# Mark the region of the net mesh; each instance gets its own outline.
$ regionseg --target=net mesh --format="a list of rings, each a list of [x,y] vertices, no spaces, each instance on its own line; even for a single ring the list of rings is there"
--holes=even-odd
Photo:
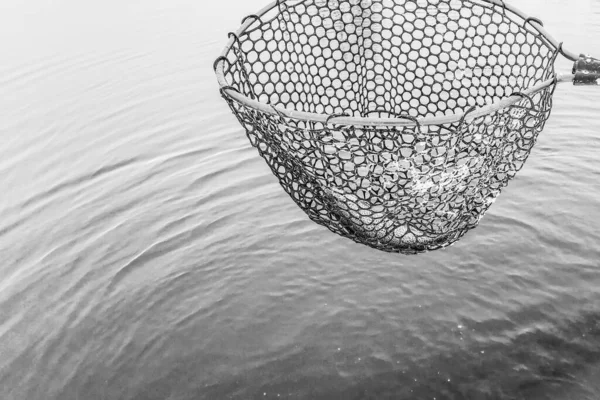
[[[467,112],[462,120],[444,124],[376,125],[339,125],[334,117],[324,123],[287,117],[281,113],[265,112],[222,93],[250,139],[289,195],[314,221],[343,236],[384,251],[414,254],[451,245],[476,226],[500,192],[523,166],[550,114],[555,83],[528,96],[520,92],[553,77],[557,50],[525,20],[501,6],[486,1],[306,0],[279,2],[269,17],[253,17],[253,24],[235,39],[222,64],[229,88],[259,102],[291,110],[321,114],[387,118],[402,116],[408,119],[447,116]],[[475,109],[517,94],[522,98],[516,103],[472,119],[469,115]]]

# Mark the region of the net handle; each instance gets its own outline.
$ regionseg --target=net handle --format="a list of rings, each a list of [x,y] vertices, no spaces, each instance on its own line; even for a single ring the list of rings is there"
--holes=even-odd
[[[264,23],[263,17],[274,9],[279,7],[289,0],[276,0],[256,13],[244,18],[239,29],[235,32],[235,36],[230,35],[229,41],[221,54],[214,64],[215,71],[222,95],[225,91],[228,96],[243,105],[272,115],[281,114],[288,118],[306,121],[325,123],[329,122],[331,115],[311,113],[293,110],[281,109],[277,112],[269,105],[250,98],[236,91],[231,90],[230,86],[225,77],[224,68],[225,58],[235,43],[235,37],[239,37],[247,31],[250,26]],[[466,112],[446,116],[418,118],[414,121],[403,118],[336,117],[336,124],[345,125],[380,126],[382,125],[389,126],[441,125],[463,121]],[[509,11],[521,18],[524,26],[528,24],[539,32],[541,36],[563,56],[572,61],[577,61],[580,57],[575,53],[565,50],[562,43],[553,38],[544,28],[540,20],[529,16],[513,6],[506,3],[502,0],[480,0],[484,2],[502,8],[503,12]],[[475,117],[481,116],[515,104],[523,98],[517,95],[511,95],[491,105],[484,106],[468,114]],[[560,74],[526,90],[521,93],[531,96],[552,85],[565,82],[574,82],[575,74]]]

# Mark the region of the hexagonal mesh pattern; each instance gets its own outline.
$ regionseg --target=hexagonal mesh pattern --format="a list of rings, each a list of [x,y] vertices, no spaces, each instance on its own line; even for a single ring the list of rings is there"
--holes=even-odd
[[[492,1],[392,0],[305,0],[280,2],[268,18],[253,17],[255,22],[239,36],[225,58],[221,59],[229,89],[265,104],[292,110],[331,115],[343,114],[355,117],[405,117],[405,121],[467,113],[462,120],[441,124],[338,125],[333,117],[326,123],[288,117],[281,113],[261,111],[222,93],[251,140],[293,200],[316,222],[345,237],[384,251],[412,254],[451,245],[476,225],[500,192],[522,167],[551,112],[554,83],[525,96],[521,92],[553,77],[557,50],[525,20]],[[521,101],[471,119],[469,113],[518,93]]]

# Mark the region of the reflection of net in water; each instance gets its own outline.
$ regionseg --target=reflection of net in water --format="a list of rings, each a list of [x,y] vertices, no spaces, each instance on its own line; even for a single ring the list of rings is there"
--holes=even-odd
[[[554,61],[559,53],[567,55],[555,41],[544,35],[537,20],[525,16],[496,0],[457,1],[425,0],[298,0],[277,2],[259,15],[248,17],[216,65],[223,95],[247,132],[249,138],[292,198],[314,221],[339,234],[381,250],[412,254],[453,244],[478,223],[503,188],[523,166],[550,114],[553,92],[559,80],[554,71]]]

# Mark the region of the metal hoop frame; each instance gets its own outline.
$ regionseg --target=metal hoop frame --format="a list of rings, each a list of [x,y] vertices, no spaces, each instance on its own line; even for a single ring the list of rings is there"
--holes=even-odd
[[[559,74],[547,80],[518,93],[506,97],[493,104],[474,109],[473,107],[465,112],[442,116],[410,119],[405,117],[385,118],[357,117],[311,113],[277,107],[250,98],[237,91],[232,90],[225,77],[224,70],[224,65],[227,55],[238,38],[258,28],[247,30],[258,22],[263,23],[263,17],[273,10],[291,0],[276,0],[258,12],[244,18],[240,27],[235,33],[229,35],[230,39],[220,56],[215,60],[214,67],[222,95],[225,91],[230,98],[246,106],[268,114],[304,121],[318,122],[327,125],[332,118],[336,118],[337,125],[382,126],[420,126],[450,124],[463,121],[468,113],[471,119],[480,117],[517,103],[525,97],[529,98],[538,92],[550,86],[565,82],[573,82],[574,74]],[[501,0],[480,0],[478,1],[502,8],[504,15],[507,11],[523,20],[523,26],[529,26],[540,34],[557,53],[572,61],[576,61],[580,57],[575,53],[565,50],[562,43],[553,38],[545,29],[542,22],[538,19],[530,16]]]

